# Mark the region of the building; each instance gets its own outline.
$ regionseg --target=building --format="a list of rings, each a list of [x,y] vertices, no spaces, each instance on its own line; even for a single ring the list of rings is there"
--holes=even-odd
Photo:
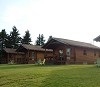
[[[42,46],[31,45],[24,44],[20,45],[17,49],[6,48],[3,48],[3,57],[0,59],[0,63],[5,64],[3,63],[8,63],[12,61],[17,64],[30,64],[31,63],[32,64],[36,62],[36,61],[40,59],[43,60],[46,53],[48,55],[46,56],[52,55],[52,50],[45,49],[47,50],[45,51],[46,50],[40,47]]]
[[[0,62],[1,64],[7,64],[13,61],[14,63],[24,63],[23,59],[24,60],[24,55],[26,55],[23,52],[16,52],[16,49],[11,49],[11,48],[3,48],[3,57],[2,58],[0,58]],[[22,61],[21,60],[22,60]],[[21,62],[20,62],[21,61]]]
[[[46,52],[47,54],[47,56],[52,55],[52,50],[45,49],[47,50],[45,51],[46,50],[40,47],[42,46],[30,45],[24,44],[20,46],[19,46],[17,50],[15,51],[20,52],[24,52],[25,53],[25,57],[26,63],[34,63],[38,60],[40,59],[43,60]]]
[[[91,64],[96,62],[96,57],[97,59],[100,55],[100,48],[89,43],[82,42],[65,39],[59,38],[53,38],[47,42],[43,47],[43,48],[48,49],[52,49],[53,51],[53,56],[51,57],[47,56],[46,59],[47,62],[51,62],[50,61],[56,64],[88,64],[86,63]]]

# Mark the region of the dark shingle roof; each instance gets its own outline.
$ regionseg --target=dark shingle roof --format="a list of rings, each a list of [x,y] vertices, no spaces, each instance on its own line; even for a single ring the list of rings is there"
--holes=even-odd
[[[66,45],[76,46],[79,47],[83,47],[95,49],[100,49],[100,48],[92,44],[78,41],[71,40],[59,38],[53,38],[42,47],[44,47],[52,40],[53,40],[57,41]]]
[[[17,54],[16,49],[8,48],[3,48],[3,51],[7,52],[5,53],[10,53]],[[19,52],[17,53],[24,54],[23,52]]]
[[[29,44],[30,45],[26,44],[22,44],[23,47],[28,50],[32,50],[41,51],[45,51],[45,49],[42,48],[42,46],[40,46]],[[51,51],[53,50],[47,49],[46,50],[46,51]]]
[[[100,49],[100,48],[92,44],[83,42],[71,40],[59,38],[53,38],[53,39],[65,44],[68,45],[76,46],[85,47],[91,48]]]
[[[7,53],[17,53],[16,50],[16,49],[7,48],[3,48],[3,50]]]

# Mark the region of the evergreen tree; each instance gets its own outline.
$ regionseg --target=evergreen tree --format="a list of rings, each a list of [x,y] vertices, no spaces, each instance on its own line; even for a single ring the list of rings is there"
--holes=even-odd
[[[41,38],[41,44],[43,47],[45,40],[44,39],[44,35],[42,33]]]
[[[38,38],[37,36],[36,45],[37,45],[41,46],[45,44],[43,43],[45,42],[43,34],[41,35],[39,34]]]
[[[8,33],[7,35],[7,40],[5,41],[6,47],[7,48],[13,48],[12,43],[12,39],[10,35]]]
[[[28,30],[25,32],[25,36],[23,36],[22,43],[23,44],[30,44],[31,40],[30,34]]]
[[[40,45],[41,40],[40,33],[39,36],[38,36],[36,41],[36,45]]]
[[[0,33],[0,39],[2,43],[2,46],[3,48],[6,47],[7,38],[7,34],[5,30],[6,29],[2,29],[2,31]]]
[[[12,30],[14,30],[10,32],[10,37],[9,38],[11,43],[10,47],[15,48],[19,47],[18,46],[21,42],[21,37],[18,35],[20,35],[18,30],[17,30],[16,26],[13,26]]]
[[[6,33],[5,29],[1,29],[3,30],[0,32],[0,57],[1,59],[3,55],[2,52],[3,48],[7,47],[6,46],[7,37],[7,33]]]
[[[48,41],[52,39],[52,36],[49,36]]]

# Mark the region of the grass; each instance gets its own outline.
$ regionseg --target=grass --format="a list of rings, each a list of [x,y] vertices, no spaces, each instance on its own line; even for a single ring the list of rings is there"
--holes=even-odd
[[[100,68],[98,68],[94,65],[59,65],[43,66],[37,66],[30,64],[28,65],[0,65],[0,87],[100,87]]]

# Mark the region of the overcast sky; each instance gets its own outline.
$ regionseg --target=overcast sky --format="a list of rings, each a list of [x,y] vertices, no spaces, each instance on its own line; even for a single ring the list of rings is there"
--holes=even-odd
[[[0,0],[0,30],[5,29],[7,29],[6,30],[8,34],[11,30],[12,32],[12,27],[15,25],[19,31],[22,37],[24,35],[26,30],[28,29],[30,32],[33,43],[34,44],[36,39],[39,34],[44,34],[45,39],[47,40],[48,37],[52,35],[54,37],[63,38],[73,40],[86,42],[91,43],[93,43],[93,39],[99,35],[100,35],[100,0]],[[100,46],[100,43],[96,43],[96,42],[93,44]]]

